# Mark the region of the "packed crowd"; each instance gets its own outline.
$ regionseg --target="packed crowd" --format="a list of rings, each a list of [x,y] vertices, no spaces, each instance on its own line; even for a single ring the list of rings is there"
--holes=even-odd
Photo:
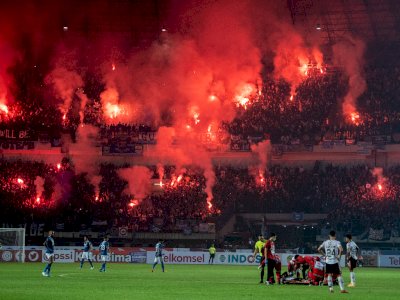
[[[177,175],[175,167],[166,167],[161,187],[157,167],[151,167],[150,171],[154,174],[150,193],[141,200],[126,192],[127,182],[118,176],[118,167],[111,164],[103,164],[100,169],[101,180],[97,188],[88,173],[75,174],[73,162],[65,158],[60,165],[55,166],[38,162],[0,161],[0,202],[1,206],[0,219],[5,223],[11,222],[17,224],[35,221],[44,221],[50,224],[65,223],[65,230],[80,230],[82,225],[88,229],[94,221],[105,221],[108,227],[128,226],[135,231],[181,231],[185,229],[191,230],[200,223],[221,218],[233,212],[253,212],[286,213],[298,212],[311,213],[326,213],[330,224],[334,228],[359,234],[370,228],[382,229],[388,232],[400,228],[399,211],[400,187],[400,167],[391,168],[384,173],[379,170],[371,170],[365,166],[349,167],[323,166],[317,163],[313,169],[291,168],[276,166],[267,171],[265,181],[261,184],[255,179],[251,170],[228,167],[216,167],[216,183],[213,188],[213,209],[209,210],[206,203],[205,180],[201,170],[193,169],[186,169]],[[188,221],[188,229],[176,225],[182,221]]]
[[[395,67],[386,68],[366,67],[365,74],[367,89],[357,101],[358,117],[352,121],[343,117],[341,101],[348,90],[346,77],[338,70],[321,73],[317,72],[305,77],[302,83],[293,92],[287,82],[281,79],[277,79],[270,74],[263,74],[263,83],[246,108],[238,106],[236,118],[228,123],[220,124],[220,128],[239,140],[246,141],[254,137],[269,135],[273,144],[298,144],[315,145],[324,140],[348,140],[361,141],[400,142],[400,108],[397,102],[400,86],[399,68]],[[129,144],[130,140],[134,140],[138,132],[148,132],[157,130],[146,125],[122,124],[106,125],[103,115],[100,95],[105,86],[96,75],[88,73],[84,79],[85,84],[72,98],[70,111],[63,116],[58,107],[48,103],[55,103],[49,100],[44,102],[39,100],[52,98],[51,89],[41,85],[37,88],[34,83],[41,82],[38,78],[33,84],[24,85],[28,79],[15,76],[17,94],[14,103],[10,105],[8,115],[0,110],[1,126],[21,126],[37,132],[48,132],[50,136],[59,136],[62,132],[70,133],[73,138],[81,121],[98,126],[101,137],[109,146],[122,141]],[[84,91],[88,99],[82,117],[74,107],[79,106],[81,101],[78,95]],[[231,150],[251,150],[247,143],[243,147],[235,144]]]

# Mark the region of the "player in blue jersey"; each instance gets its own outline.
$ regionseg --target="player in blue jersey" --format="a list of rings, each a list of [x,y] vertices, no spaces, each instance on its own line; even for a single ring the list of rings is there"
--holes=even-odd
[[[101,272],[105,272],[106,270],[106,264],[108,257],[109,245],[108,238],[109,237],[105,236],[102,242],[99,247],[99,249],[101,257],[102,265],[99,271]]]
[[[157,264],[160,263],[162,268],[162,272],[166,271],[164,269],[163,254],[163,247],[164,249],[163,241],[159,240],[155,247],[156,253],[155,251],[155,256],[154,263],[152,268],[152,272],[154,272],[154,270]]]
[[[92,262],[92,254],[91,250],[93,249],[92,243],[89,240],[87,236],[84,236],[83,250],[82,257],[80,265],[80,269],[82,269],[84,262],[84,261],[86,258],[89,262],[91,266],[91,270],[95,269],[94,268]]]
[[[54,261],[54,247],[55,245],[53,237],[54,233],[54,231],[50,230],[48,233],[48,235],[44,243],[43,244],[45,248],[45,255],[49,262],[48,263],[42,272],[42,275],[46,277],[50,277],[50,275],[51,267]]]

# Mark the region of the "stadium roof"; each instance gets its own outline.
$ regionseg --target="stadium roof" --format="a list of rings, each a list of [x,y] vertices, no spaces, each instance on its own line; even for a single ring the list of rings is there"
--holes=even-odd
[[[373,42],[400,42],[400,1],[396,0],[288,0],[287,3],[291,14],[292,20],[295,25],[303,26],[310,32],[320,31],[320,37],[324,43],[332,44],[340,40],[346,35],[351,34],[359,37],[366,41]]]

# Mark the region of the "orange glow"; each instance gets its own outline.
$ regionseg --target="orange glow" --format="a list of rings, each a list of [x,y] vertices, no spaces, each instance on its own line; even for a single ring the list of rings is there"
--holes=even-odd
[[[209,97],[209,101],[212,102],[216,101],[218,98],[214,95],[210,95]]]
[[[207,199],[207,203],[208,209],[210,212],[213,206],[210,199]]]
[[[360,115],[356,112],[354,112],[350,114],[350,116],[352,123],[354,123],[357,127],[360,123],[361,119],[360,120]]]
[[[126,113],[122,107],[120,105],[116,104],[107,103],[105,106],[106,114],[107,114],[109,118],[114,119],[123,114],[127,114]]]
[[[247,109],[247,107],[249,104],[250,100],[250,96],[253,91],[253,88],[251,84],[245,84],[241,89],[238,95],[235,96],[235,100],[236,104],[237,107],[241,106],[245,109]]]
[[[308,64],[304,63],[300,68],[300,72],[306,76],[308,75]]]
[[[139,203],[139,201],[137,200],[131,200],[129,204],[127,205],[132,208],[138,205]]]
[[[200,113],[198,111],[198,107],[194,106],[193,108],[192,106],[190,113],[194,121],[195,125],[198,125],[196,124],[200,123],[200,121],[199,116],[200,118]]]
[[[265,178],[264,173],[260,168],[258,171],[258,180],[257,180],[259,185],[264,186],[265,184]]]
[[[4,112],[6,114],[10,113],[9,112],[9,110],[7,106],[7,105],[1,103],[0,106],[0,113],[1,111]]]
[[[182,180],[183,176],[182,174],[178,176],[177,181],[178,183]]]

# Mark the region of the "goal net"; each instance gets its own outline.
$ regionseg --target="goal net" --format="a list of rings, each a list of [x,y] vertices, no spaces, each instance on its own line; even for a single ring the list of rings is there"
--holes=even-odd
[[[0,262],[25,262],[25,228],[0,228]]]

